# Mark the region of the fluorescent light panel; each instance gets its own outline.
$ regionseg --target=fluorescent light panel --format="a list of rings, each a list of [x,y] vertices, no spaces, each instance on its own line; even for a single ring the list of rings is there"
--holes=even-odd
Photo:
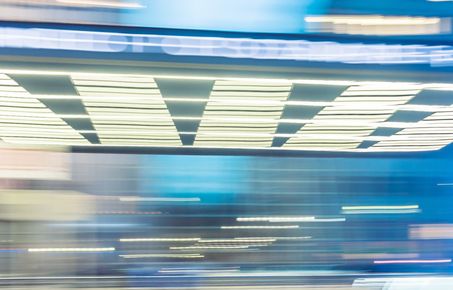
[[[72,75],[71,77],[75,87],[79,93],[84,104],[90,116],[102,144],[133,145],[172,146],[178,146],[182,145],[181,141],[167,107],[153,78],[145,76],[139,77],[129,77],[126,79],[117,76],[110,79],[100,76],[99,78],[91,77],[88,81],[86,76]],[[106,125],[113,122],[115,129],[131,130],[138,132],[135,136],[123,131],[121,134],[108,132]],[[126,117],[121,119],[116,117],[123,115],[144,116],[140,123]],[[97,118],[98,115],[107,116],[112,116],[112,122],[107,122]],[[150,134],[150,131],[159,131],[163,130],[168,134]],[[146,119],[150,116],[159,117],[159,120]],[[131,100],[140,95],[139,101],[135,102]],[[102,97],[93,100],[92,96]],[[95,81],[99,81],[101,85],[96,85]],[[132,99],[128,101],[128,97]]]
[[[289,96],[292,86],[292,82],[274,83],[276,84],[256,81],[239,81],[217,80],[214,85],[196,136],[194,145],[203,147],[218,144],[225,147],[252,147],[256,146],[265,147],[271,147],[273,140],[272,134],[277,130],[278,123],[284,108],[284,102]],[[225,117],[225,116],[240,117],[250,120],[267,119],[267,127],[263,129],[262,124],[245,123],[240,128],[237,123],[224,121],[219,123],[208,118]],[[221,136],[215,137],[207,134],[212,131],[212,126],[219,132],[240,132],[251,135],[246,138],[236,138]],[[251,134],[256,129],[267,135],[263,135],[259,136]],[[275,102],[275,104],[259,103],[262,100]],[[232,101],[227,103],[221,103],[226,97]],[[239,102],[232,102],[237,99]],[[244,103],[244,99],[248,101]]]
[[[4,83],[7,82],[9,86],[0,85],[0,138],[4,141],[10,143],[29,143],[46,141],[50,144],[56,143],[85,144],[89,142],[36,98],[19,85],[7,75],[1,74],[0,78]],[[37,120],[36,125],[30,125],[30,120],[21,116],[39,116],[42,120]],[[9,97],[8,94],[4,95],[3,93],[13,91],[21,94],[24,98],[19,98]]]
[[[157,76],[6,70],[9,74],[70,75],[80,96],[32,96],[5,74],[0,74],[0,97],[0,106],[4,105],[0,123],[14,120],[15,124],[3,130],[5,141],[17,143],[38,143],[90,144],[78,133],[99,134],[102,145],[141,146],[164,146],[177,147],[182,146],[179,135],[196,135],[195,147],[269,148],[274,138],[290,138],[283,149],[297,150],[340,151],[371,151],[431,150],[438,149],[450,143],[450,136],[441,132],[437,128],[451,126],[450,122],[443,120],[446,116],[453,119],[453,106],[410,105],[406,102],[422,89],[439,90],[453,90],[453,84],[432,83],[428,84],[396,82],[359,82],[353,81],[303,80],[197,77],[161,75]],[[216,80],[210,99],[171,98],[163,99],[153,77],[181,79]],[[332,102],[287,101],[291,86],[298,83],[303,84],[350,86],[350,87]],[[90,115],[56,115],[38,101],[38,97],[53,99],[81,99]],[[164,101],[207,103],[203,117],[179,116],[171,117]],[[284,106],[315,106],[324,107],[319,114],[312,119],[280,119]],[[385,120],[397,110],[435,112],[432,116],[420,122],[389,122]],[[75,131],[59,118],[92,119],[96,132]],[[172,120],[201,121],[198,132],[177,132]],[[304,124],[297,134],[275,134],[277,124]],[[368,136],[378,127],[405,129],[392,136]],[[356,148],[365,140],[379,141],[367,150]],[[26,122],[34,122],[36,131],[26,129]],[[68,140],[46,140],[57,135]],[[25,136],[11,136],[16,131],[22,131]],[[423,133],[419,137],[413,136],[417,131]],[[428,144],[430,136],[434,142]],[[364,114],[355,114],[358,110]]]
[[[369,135],[376,129],[371,126],[367,126],[367,123],[376,123],[383,122],[389,118],[397,109],[394,105],[402,105],[408,102],[419,90],[414,90],[414,85],[401,85],[398,90],[394,90],[391,85],[381,88],[380,94],[376,94],[376,85],[358,85],[350,87],[332,102],[332,106],[326,107],[317,114],[313,119],[314,123],[303,126],[299,131],[297,135],[289,139],[284,145],[284,147],[297,148],[309,150],[316,148],[328,148],[333,150],[338,149],[355,149],[366,139],[359,139]],[[323,142],[314,142],[306,137],[314,131],[329,135],[333,133],[328,125],[317,124],[318,119],[320,121],[331,121],[338,124],[339,122],[346,121],[350,124],[337,127],[334,131],[342,132],[350,139],[343,139],[333,138],[329,141],[324,139]],[[343,104],[355,104],[360,102],[361,106],[372,108],[376,104],[390,108],[380,112],[376,115],[360,110],[355,110]]]

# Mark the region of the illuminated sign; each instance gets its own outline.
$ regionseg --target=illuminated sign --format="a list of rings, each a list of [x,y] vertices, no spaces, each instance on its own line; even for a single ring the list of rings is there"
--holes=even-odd
[[[429,64],[435,66],[449,66],[453,64],[453,50],[451,46],[443,45],[428,46],[424,45],[374,44],[350,43],[339,43],[330,41],[320,42],[301,40],[266,39],[212,37],[163,35],[153,34],[139,34],[52,29],[32,28],[13,28],[5,27],[0,29],[0,47],[7,48],[42,49],[77,51],[144,54],[155,53],[184,56],[219,57],[246,59],[263,59],[308,61],[357,64]]]

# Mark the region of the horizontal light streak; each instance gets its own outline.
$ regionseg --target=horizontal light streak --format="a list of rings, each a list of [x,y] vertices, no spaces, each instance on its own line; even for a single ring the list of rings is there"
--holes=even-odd
[[[419,206],[417,205],[402,205],[390,206],[384,205],[386,206],[342,206],[342,210],[396,210],[415,209],[419,209]]]
[[[418,205],[408,205],[406,206],[346,206],[342,207],[342,212],[345,214],[400,214],[417,213],[421,212]]]
[[[251,247],[262,247],[270,245],[266,243],[255,243],[257,244],[239,245],[203,245],[197,246],[199,245],[191,246],[171,247],[168,249],[173,250],[200,250],[207,249],[205,250],[214,249],[247,249]]]
[[[195,274],[202,273],[214,273],[233,272],[237,272],[241,270],[238,268],[223,268],[225,269],[219,268],[221,269],[162,269],[157,272],[162,273],[191,273]]]
[[[276,222],[274,223],[283,222],[342,222],[347,220],[344,218],[320,218],[312,216],[284,216],[278,217],[280,216],[276,216],[272,217],[240,217],[236,219],[239,222]]]
[[[434,263],[450,263],[453,261],[450,259],[434,259],[432,260],[378,260],[374,261],[374,264],[415,264]]]
[[[162,268],[159,270],[166,271],[177,271],[194,270],[196,271],[201,270],[205,270],[209,271],[216,270],[232,270],[230,269],[236,270],[240,270],[240,267],[238,266],[230,266],[220,267],[214,266],[213,268],[209,268],[203,267],[203,269],[199,269],[188,267],[174,267]]]
[[[312,220],[300,220],[297,218],[272,218],[268,220],[270,221],[268,222],[295,222],[299,221],[304,222],[304,221],[311,222],[343,222],[347,220],[344,218],[316,218]]]
[[[234,238],[236,239],[202,239],[197,242],[200,243],[271,243],[276,241],[276,239],[274,238],[266,238],[246,239],[238,239]]]
[[[187,259],[193,259],[204,258],[204,255],[200,254],[128,254],[124,255],[118,255],[122,258],[129,259],[134,259],[153,258],[166,258]]]
[[[283,226],[221,226],[221,229],[294,229],[299,228],[299,225],[287,225]]]
[[[244,99],[238,100],[229,98],[221,99],[208,99],[186,98],[161,98],[166,102],[199,103],[204,103],[209,102],[221,104],[238,104],[245,105],[268,106],[278,106],[282,105],[289,106],[326,107],[345,108],[353,110],[367,109],[370,110],[400,110],[426,112],[436,112],[446,110],[451,110],[451,106],[427,105],[414,105],[408,104],[382,105],[378,98],[373,97],[372,100],[376,102],[364,104],[358,101],[350,102],[339,102],[334,104],[334,102],[306,101],[290,101],[284,100],[280,101],[259,99],[249,100]],[[98,101],[107,104],[111,102],[112,104],[116,101],[120,101],[138,108],[140,104],[143,109],[149,108],[147,103],[142,104],[137,101],[149,102],[153,100],[147,95],[143,97],[132,96],[125,94],[128,96],[109,96],[107,100],[106,97],[93,96],[57,95],[33,95],[33,97],[45,100],[73,100]],[[19,105],[24,103],[21,100],[29,97],[29,95],[20,94],[16,94],[18,100],[13,101],[7,103]],[[41,105],[35,108],[46,108]]]
[[[74,133],[68,130],[63,130],[56,128],[51,128],[54,126],[49,126],[45,129],[37,128],[26,128],[19,126],[10,126],[12,128],[0,129],[0,135],[5,137],[10,135],[11,136],[18,136],[41,137],[47,136],[52,137],[68,138],[72,139],[75,138]],[[84,139],[81,136],[76,139]]]
[[[106,247],[104,248],[30,248],[26,250],[29,252],[111,252],[115,251],[115,247]]]
[[[343,254],[341,255],[342,259],[351,260],[365,260],[384,259],[415,259],[419,258],[419,254],[415,253],[350,253],[352,254],[346,253],[348,254]]]
[[[443,138],[439,139],[431,138],[431,140],[427,139],[427,140],[420,139],[396,140],[389,139],[384,142],[374,145],[374,147],[378,148],[379,147],[400,146],[410,146],[415,145],[422,146],[426,145],[427,146],[436,146],[434,145],[442,146],[450,143],[452,139],[447,137],[448,138]]]
[[[377,88],[373,90],[351,89],[347,90],[340,95],[344,96],[348,96],[360,98],[362,97],[367,98],[369,98],[369,100],[374,100],[386,99],[389,97],[397,97],[395,98],[414,95],[418,94],[420,90],[419,89],[415,90],[407,90],[393,91],[382,89],[382,87],[379,91]]]
[[[336,125],[351,124],[351,122],[344,121],[336,122],[330,120],[326,121],[309,119],[288,119],[266,118],[252,118],[254,119],[237,117],[204,117],[178,116],[174,116],[173,120],[197,121],[202,120],[222,123],[223,122],[230,122],[240,124],[260,124],[264,122],[271,122],[286,123],[301,124],[314,123]],[[104,115],[90,116],[94,120],[125,120],[123,121],[143,120],[156,121],[165,120],[164,118],[151,116],[133,116],[135,115],[126,116],[118,114],[119,115]],[[85,119],[89,119],[90,117],[85,115],[57,115],[62,118]],[[361,126],[373,126],[375,127],[387,124],[385,123],[373,123],[365,123]],[[395,124],[400,126],[404,125],[404,127],[409,126],[414,123],[398,123],[392,122],[391,125]],[[39,116],[37,113],[30,116]],[[357,122],[352,124],[357,125]]]
[[[279,241],[283,241],[300,240],[307,240],[313,238],[310,236],[302,236],[298,237],[240,237],[234,238],[235,240],[244,241],[256,240],[263,239],[267,239]]]
[[[222,103],[222,101],[226,101],[231,104],[233,103],[226,100],[229,99],[236,99],[239,101],[238,104],[250,104],[254,105],[258,102],[265,102],[269,100],[280,98],[286,98],[291,90],[290,86],[286,87],[286,92],[280,92],[266,91],[252,92],[242,89],[238,89],[234,91],[222,91],[214,89],[211,93],[210,100],[214,103]],[[259,100],[252,101],[257,98]],[[284,102],[282,99],[280,103]]]
[[[357,152],[417,152],[433,150],[438,150],[445,146],[444,145],[442,146],[409,146],[403,147],[405,146],[393,147],[373,147],[365,149],[355,149],[352,151]]]
[[[84,87],[88,86],[109,87],[121,87],[139,89],[141,88],[146,89],[158,89],[158,86],[152,80],[150,83],[150,76],[144,79],[130,78],[128,82],[128,77],[122,78],[115,78],[108,80],[101,78],[94,79],[82,78],[77,78],[73,77],[72,79],[74,84]],[[66,97],[76,97],[80,98],[82,96],[68,95]],[[52,95],[47,95],[50,97]]]
[[[385,91],[402,92],[410,90],[419,90],[424,88],[422,83],[416,82],[400,82],[378,81],[362,81],[349,88],[348,91],[359,91],[366,92]]]
[[[235,219],[239,222],[249,222],[266,221],[268,222],[274,220],[280,220],[299,221],[314,221],[316,217],[312,216],[304,216],[302,217],[239,217]]]
[[[123,202],[199,202],[202,200],[198,197],[194,198],[157,198],[159,197],[154,198],[150,197],[151,198],[141,197],[134,197],[130,196],[132,197],[120,197],[119,200]]]
[[[98,115],[94,116],[84,115],[62,114],[57,115],[45,114],[27,113],[16,115],[12,113],[7,116],[0,116],[0,120],[9,120],[12,118],[16,120],[31,121],[37,122],[40,121],[53,122],[55,121],[54,117],[70,119],[89,119],[99,121],[109,121],[113,123],[119,121],[128,121],[132,127],[135,121],[165,121],[168,119],[164,117],[149,116],[143,115],[143,116],[115,114],[116,115]],[[357,122],[345,120],[327,120],[305,119],[286,119],[264,118],[249,119],[245,118],[229,117],[208,117],[176,116],[172,120],[189,121],[195,121],[206,120],[220,123],[225,122],[233,122],[239,124],[260,124],[264,122],[275,121],[279,123],[290,124],[318,124],[336,126],[357,126]],[[364,127],[375,128],[379,127],[392,128],[434,128],[438,125],[442,125],[446,127],[450,126],[452,122],[440,122],[435,125],[410,122],[362,122],[359,126]],[[112,132],[119,131],[121,129],[116,129]],[[184,132],[190,134],[194,132]],[[125,123],[127,126],[129,123]]]
[[[4,92],[7,93],[11,92],[16,93],[27,93],[27,91],[25,91],[25,89],[20,86],[16,85],[8,86],[1,86],[0,84],[0,92]]]
[[[345,273],[333,270],[325,271],[316,271],[310,270],[308,271],[264,271],[249,273],[242,273],[242,275],[237,275],[244,277],[250,276],[257,277],[267,277],[271,276],[288,277],[314,277],[312,276],[320,277],[327,276],[331,277],[335,275],[348,276],[352,274],[361,274],[361,272],[355,271],[351,273],[351,271]],[[27,281],[32,280],[78,280],[76,279],[85,280],[101,280],[124,279],[124,280],[134,278],[155,278],[155,275],[135,275],[93,276],[82,276],[32,276],[10,277],[0,277],[0,281],[23,280]],[[249,286],[228,286],[228,289],[257,290],[267,289],[268,290],[274,290],[276,286],[261,286],[257,287],[248,285]],[[301,285],[279,285],[279,289],[287,289],[300,290]],[[332,284],[328,285],[321,285],[316,290],[331,290]],[[351,290],[350,286],[346,287],[336,285],[334,289],[343,290]],[[197,289],[214,290],[213,286],[197,286]]]
[[[123,238],[118,241],[122,242],[196,242],[200,240],[202,238]]]

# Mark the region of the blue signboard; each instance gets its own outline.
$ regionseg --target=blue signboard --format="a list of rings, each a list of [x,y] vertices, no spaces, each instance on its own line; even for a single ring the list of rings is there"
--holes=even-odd
[[[299,33],[304,32],[304,16],[308,14],[320,14],[324,12],[331,0],[206,0],[155,0],[151,1],[141,0],[142,8],[128,10],[121,14],[121,22],[127,25],[150,27],[185,29],[250,32],[283,33]]]

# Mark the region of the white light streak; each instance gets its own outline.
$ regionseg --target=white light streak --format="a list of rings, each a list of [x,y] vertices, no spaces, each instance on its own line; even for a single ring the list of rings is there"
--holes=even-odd
[[[276,216],[274,217],[240,217],[236,219],[239,222],[258,222],[262,221],[267,222],[276,222],[274,223],[283,222],[342,222],[346,220],[345,218],[319,218],[312,216]]]
[[[237,268],[226,268],[224,269],[162,269],[157,272],[162,273],[188,273],[192,274],[203,273],[214,273],[233,272],[237,272],[241,270]]]
[[[239,240],[244,240],[246,241],[258,239],[270,239],[279,241],[280,240],[305,240],[313,238],[310,236],[302,236],[300,237],[238,237],[234,239]]]
[[[402,206],[343,206],[341,211],[345,214],[399,214],[418,213],[421,211],[418,205],[406,205]]]
[[[221,226],[221,229],[294,229],[299,228],[299,225],[288,225],[284,226]]]
[[[196,242],[200,240],[200,238],[123,238],[118,241],[122,242]]]
[[[276,239],[274,238],[258,238],[254,239],[253,238],[249,239],[202,239],[197,242],[200,243],[271,243],[276,241]]]
[[[29,252],[111,252],[115,251],[115,248],[111,247],[108,247],[104,248],[30,248],[26,250]]]
[[[211,245],[213,246],[204,245],[196,246],[198,245],[192,246],[171,247],[168,249],[173,250],[191,250],[198,249],[196,250],[203,249],[208,249],[206,250],[213,249],[247,249],[251,247],[260,247],[267,246],[270,244],[260,243],[259,244],[241,245]]]
[[[118,255],[121,257],[127,259],[134,259],[153,258],[168,258],[187,259],[193,259],[204,258],[204,255],[200,254],[129,254],[125,255]]]
[[[378,260],[374,261],[374,264],[415,264],[434,263],[450,263],[453,261],[450,259],[438,259],[436,260]]]
[[[419,209],[419,206],[417,205],[405,205],[399,206],[401,205],[392,206],[385,205],[383,206],[344,206],[343,205],[342,210],[396,210],[415,209]]]

